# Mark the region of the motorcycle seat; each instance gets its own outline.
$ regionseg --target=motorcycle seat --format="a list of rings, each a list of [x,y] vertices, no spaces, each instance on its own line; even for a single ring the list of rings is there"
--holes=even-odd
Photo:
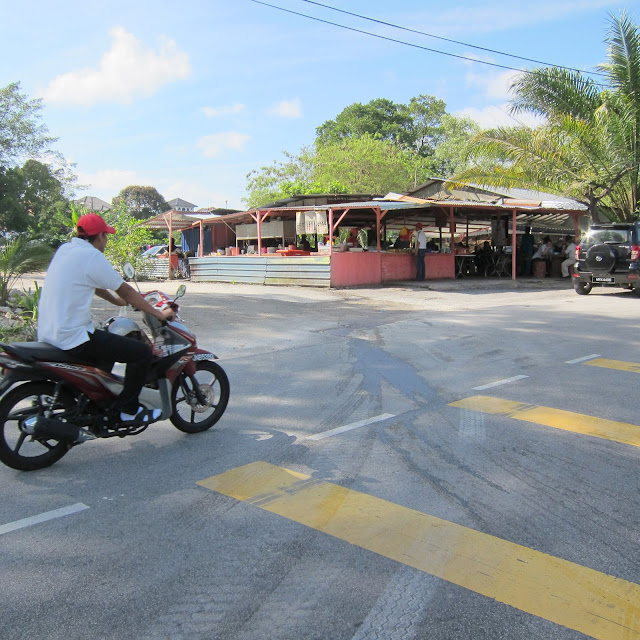
[[[16,342],[2,345],[3,349],[10,353],[12,352],[21,359],[31,362],[36,361],[44,361],[83,364],[88,364],[94,366],[98,366],[94,363],[80,360],[73,357],[66,351],[44,342]]]

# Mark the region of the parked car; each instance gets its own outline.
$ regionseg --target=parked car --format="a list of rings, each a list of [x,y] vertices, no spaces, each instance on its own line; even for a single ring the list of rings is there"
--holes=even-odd
[[[142,253],[142,258],[153,258],[158,257],[162,255],[166,255],[168,251],[168,245],[156,245],[151,247]]]
[[[636,295],[640,297],[640,221],[631,223],[593,223],[576,250],[576,266],[573,276],[573,285],[577,294],[586,295],[596,286],[620,287],[633,290]]]

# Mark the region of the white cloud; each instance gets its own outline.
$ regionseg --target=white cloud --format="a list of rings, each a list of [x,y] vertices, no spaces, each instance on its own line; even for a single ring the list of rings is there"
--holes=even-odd
[[[302,104],[300,99],[296,98],[290,101],[282,101],[272,107],[269,112],[270,114],[288,118],[302,118]]]
[[[115,27],[110,32],[113,41],[110,50],[103,55],[96,68],[86,68],[70,72],[57,76],[41,94],[44,99],[53,103],[66,103],[90,105],[100,102],[130,103],[136,96],[149,96],[168,83],[187,77],[192,72],[188,54],[179,50],[175,41],[161,35],[158,50],[151,48],[145,48],[141,41],[122,27]]]
[[[222,154],[225,150],[229,149],[238,151],[242,151],[246,142],[250,139],[250,135],[237,132],[232,131],[208,135],[201,138],[197,141],[197,145],[201,150],[204,156],[210,158],[216,157]]]
[[[217,107],[202,107],[201,109],[207,117],[212,117],[233,115],[242,111],[246,108],[244,104],[237,103],[235,104]]]
[[[485,97],[494,100],[503,100],[508,99],[511,95],[509,89],[511,84],[520,73],[508,70],[501,72],[490,71],[483,73],[477,73],[472,70],[465,75],[465,83],[467,87],[481,89]]]
[[[500,105],[493,105],[481,108],[471,107],[456,111],[454,115],[462,117],[467,117],[472,119],[478,123],[482,128],[487,129],[507,126],[507,127],[523,125],[534,127],[539,126],[544,121],[541,117],[529,114],[523,113],[515,115],[511,115],[509,111],[509,104],[505,103]]]

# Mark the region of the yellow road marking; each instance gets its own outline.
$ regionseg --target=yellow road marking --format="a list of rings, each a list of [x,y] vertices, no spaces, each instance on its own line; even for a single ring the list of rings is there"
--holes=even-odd
[[[516,419],[539,424],[546,426],[636,446],[640,446],[640,426],[542,406],[507,400],[487,396],[477,395],[449,404],[452,406],[487,413],[504,415]]]
[[[640,364],[638,363],[628,362],[601,358],[597,358],[583,363],[584,365],[601,367],[606,368],[632,372],[640,373]]]
[[[532,614],[599,639],[608,640],[640,639],[640,585],[623,580],[445,520],[368,495],[263,462],[255,462],[200,481],[199,485],[279,515]]]

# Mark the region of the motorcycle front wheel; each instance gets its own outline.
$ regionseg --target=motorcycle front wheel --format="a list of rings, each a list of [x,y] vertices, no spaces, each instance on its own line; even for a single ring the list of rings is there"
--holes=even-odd
[[[45,410],[52,410],[51,418],[60,417],[74,407],[75,402],[70,393],[64,391],[59,394],[56,404],[52,405],[56,385],[48,382],[30,382],[17,387],[7,394],[0,402],[0,460],[6,465],[17,470],[26,471],[41,469],[52,465],[65,455],[70,448],[70,443],[51,438],[39,437],[28,433],[29,429],[25,424],[25,420],[44,414]]]
[[[173,384],[172,395],[172,401],[173,413],[170,419],[176,428],[186,433],[199,433],[212,427],[222,416],[227,406],[230,393],[230,387],[228,377],[220,365],[211,361],[197,361],[195,377],[205,401],[204,403],[199,403],[191,378],[182,372]]]

